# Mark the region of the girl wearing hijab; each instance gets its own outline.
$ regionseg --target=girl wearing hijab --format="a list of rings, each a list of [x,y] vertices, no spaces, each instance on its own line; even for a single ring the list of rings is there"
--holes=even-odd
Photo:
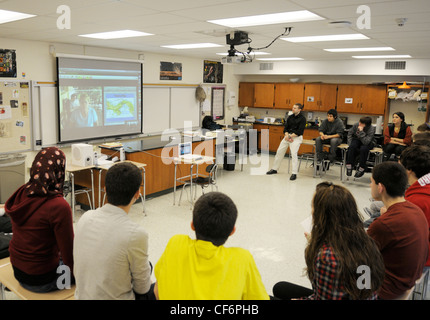
[[[387,161],[393,153],[396,155],[396,158],[400,157],[402,151],[412,144],[412,132],[409,126],[405,122],[405,115],[401,112],[393,112],[392,124],[390,124],[385,128],[384,133],[383,161]]]
[[[72,275],[73,268],[73,222],[71,208],[63,196],[63,187],[65,176],[65,169],[66,161],[64,153],[56,147],[50,147],[42,150],[35,156],[30,172],[30,180],[16,191],[5,203],[5,212],[11,217],[13,234],[9,249],[10,253],[10,260],[14,270],[15,277],[25,289],[35,292],[46,292],[57,290],[57,279],[62,273],[57,274],[57,268],[62,264],[68,266]]]

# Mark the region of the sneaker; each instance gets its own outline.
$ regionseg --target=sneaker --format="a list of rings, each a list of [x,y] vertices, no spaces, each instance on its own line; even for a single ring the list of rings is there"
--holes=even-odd
[[[360,178],[364,175],[365,171],[364,169],[360,168],[356,171],[356,172],[354,176],[355,179]]]
[[[290,180],[296,180],[297,177],[296,174],[292,174],[290,177]]]
[[[352,176],[352,167],[351,165],[347,165],[346,168],[346,175],[348,176]]]
[[[265,174],[269,175],[273,174],[277,174],[277,170],[274,170],[272,169],[270,170]]]

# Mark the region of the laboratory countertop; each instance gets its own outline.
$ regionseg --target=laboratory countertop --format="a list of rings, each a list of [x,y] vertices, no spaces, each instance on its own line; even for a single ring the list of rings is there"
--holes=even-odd
[[[125,152],[128,153],[138,152],[162,148],[168,146],[170,147],[175,146],[182,142],[181,139],[176,139],[164,141],[161,138],[161,136],[154,136],[154,137],[142,139],[142,140],[131,141],[122,143],[122,147],[123,147]],[[209,140],[213,140],[215,137],[201,137],[200,136],[196,137],[185,137],[185,141],[191,141],[192,138],[192,142],[199,142]],[[113,150],[120,150],[121,146],[109,147],[101,145],[100,148],[108,149]]]

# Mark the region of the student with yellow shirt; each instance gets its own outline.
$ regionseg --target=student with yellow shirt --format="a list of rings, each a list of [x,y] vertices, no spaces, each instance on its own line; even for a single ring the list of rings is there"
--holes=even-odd
[[[235,224],[237,217],[237,208],[231,199],[225,194],[218,192],[210,192],[200,197],[194,207],[191,228],[196,232],[196,241],[185,235],[176,235],[171,238],[164,252],[155,267],[154,272],[157,282],[154,289],[156,297],[163,300],[250,300],[269,299],[254,260],[250,252],[244,249],[235,247],[225,247],[224,244],[230,235],[235,232]]]

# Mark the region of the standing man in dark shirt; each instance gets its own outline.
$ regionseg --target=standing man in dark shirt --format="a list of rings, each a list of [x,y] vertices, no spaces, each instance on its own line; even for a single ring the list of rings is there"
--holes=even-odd
[[[292,156],[292,174],[289,180],[294,180],[297,178],[298,168],[298,151],[303,139],[303,134],[306,124],[306,118],[300,113],[303,109],[303,105],[297,102],[292,109],[293,114],[288,117],[284,129],[284,133],[285,137],[281,142],[278,148],[272,168],[272,169],[267,172],[267,174],[276,174],[279,168],[287,150],[290,146],[290,152]]]

